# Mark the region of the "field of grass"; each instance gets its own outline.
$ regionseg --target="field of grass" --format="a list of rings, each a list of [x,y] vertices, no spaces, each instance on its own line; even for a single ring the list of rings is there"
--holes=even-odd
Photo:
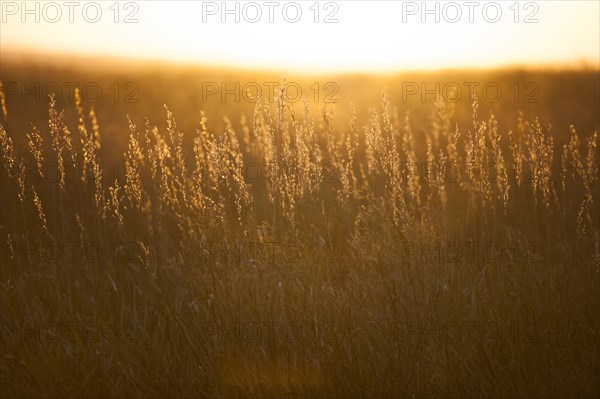
[[[3,87],[0,121],[2,175],[0,191],[0,397],[148,397],[525,398],[597,398],[600,394],[600,204],[599,184],[600,74],[596,71],[453,71],[386,76],[297,77],[161,66],[132,68],[100,63],[93,68],[3,59],[0,77]],[[220,84],[282,82],[301,84],[305,100],[291,101],[279,87],[256,101],[207,94],[207,82]],[[499,100],[478,89],[454,102],[450,96],[407,94],[416,87],[434,88],[437,81],[443,89],[450,82],[493,83],[503,89]],[[91,81],[103,91],[99,99],[82,88]],[[51,82],[63,89],[50,99]]]

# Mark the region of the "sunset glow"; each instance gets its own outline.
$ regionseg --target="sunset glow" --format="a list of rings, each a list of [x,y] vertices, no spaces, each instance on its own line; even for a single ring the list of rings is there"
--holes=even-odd
[[[226,2],[161,1],[119,2],[74,2],[79,5],[68,6],[61,2],[31,2],[24,8],[21,2],[2,1],[1,51],[43,51],[189,62],[201,64],[325,71],[387,71],[399,69],[436,69],[454,67],[487,67],[521,65],[578,64],[599,65],[600,34],[597,21],[600,10],[599,1],[498,2],[417,2],[389,1],[293,2]]]
[[[0,0],[0,398],[491,398],[600,398],[600,151],[600,0],[401,1],[259,0],[254,1]]]

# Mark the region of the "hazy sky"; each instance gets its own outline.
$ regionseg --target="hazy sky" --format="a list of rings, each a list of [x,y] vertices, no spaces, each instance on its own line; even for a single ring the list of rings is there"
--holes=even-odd
[[[255,1],[133,1],[26,1],[7,1],[1,0],[0,51],[37,49],[47,52],[61,51],[71,53],[188,61],[204,63],[304,70],[390,70],[408,68],[486,67],[519,64],[553,63],[568,64],[584,61],[594,66],[600,65],[600,1],[455,1],[416,1]]]

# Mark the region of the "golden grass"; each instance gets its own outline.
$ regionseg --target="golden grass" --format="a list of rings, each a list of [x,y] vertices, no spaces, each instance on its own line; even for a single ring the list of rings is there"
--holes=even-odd
[[[342,127],[330,107],[315,115],[307,104],[287,104],[281,92],[275,102],[258,101],[252,121],[224,122],[224,130],[212,131],[203,112],[193,135],[182,133],[170,108],[164,107],[165,128],[154,127],[155,113],[139,127],[129,118],[129,141],[117,165],[102,159],[108,152],[101,118],[74,93],[76,123],[72,128],[52,97],[49,102],[48,126],[33,126],[24,134],[9,129],[11,116],[2,97],[3,122],[0,126],[3,174],[0,237],[2,245],[1,290],[0,392],[2,397],[553,397],[597,397],[600,393],[599,301],[600,223],[598,180],[598,132],[579,133],[573,126],[565,142],[541,121],[517,114],[513,128],[502,127],[493,113],[482,119],[477,98],[471,105],[471,125],[462,126],[453,119],[459,107],[439,101],[434,106],[425,136],[415,133],[410,113],[398,110],[386,95],[361,120],[352,106]]]

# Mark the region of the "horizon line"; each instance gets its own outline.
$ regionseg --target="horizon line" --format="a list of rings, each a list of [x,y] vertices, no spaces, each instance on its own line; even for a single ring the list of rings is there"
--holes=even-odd
[[[348,76],[357,75],[386,76],[410,73],[436,73],[454,71],[509,71],[513,70],[536,71],[564,71],[585,70],[600,71],[600,59],[596,62],[586,59],[568,62],[510,63],[486,66],[468,66],[412,67],[387,67],[363,69],[353,67],[345,68],[322,68],[318,67],[310,68],[278,66],[269,67],[258,65],[249,65],[245,67],[231,62],[205,61],[197,61],[186,59],[179,60],[171,58],[127,56],[98,53],[79,53],[68,51],[47,51],[40,49],[7,48],[2,45],[3,60],[25,58],[38,58],[42,63],[61,64],[58,59],[67,57],[68,61],[80,64],[87,61],[94,60],[95,64],[87,65],[92,68],[101,68],[105,66],[96,63],[117,63],[121,65],[112,65],[117,68],[123,67],[125,63],[135,63],[144,68],[155,66],[165,66],[176,68],[218,69],[234,72],[279,73],[291,73],[308,76],[323,75],[344,75]]]

